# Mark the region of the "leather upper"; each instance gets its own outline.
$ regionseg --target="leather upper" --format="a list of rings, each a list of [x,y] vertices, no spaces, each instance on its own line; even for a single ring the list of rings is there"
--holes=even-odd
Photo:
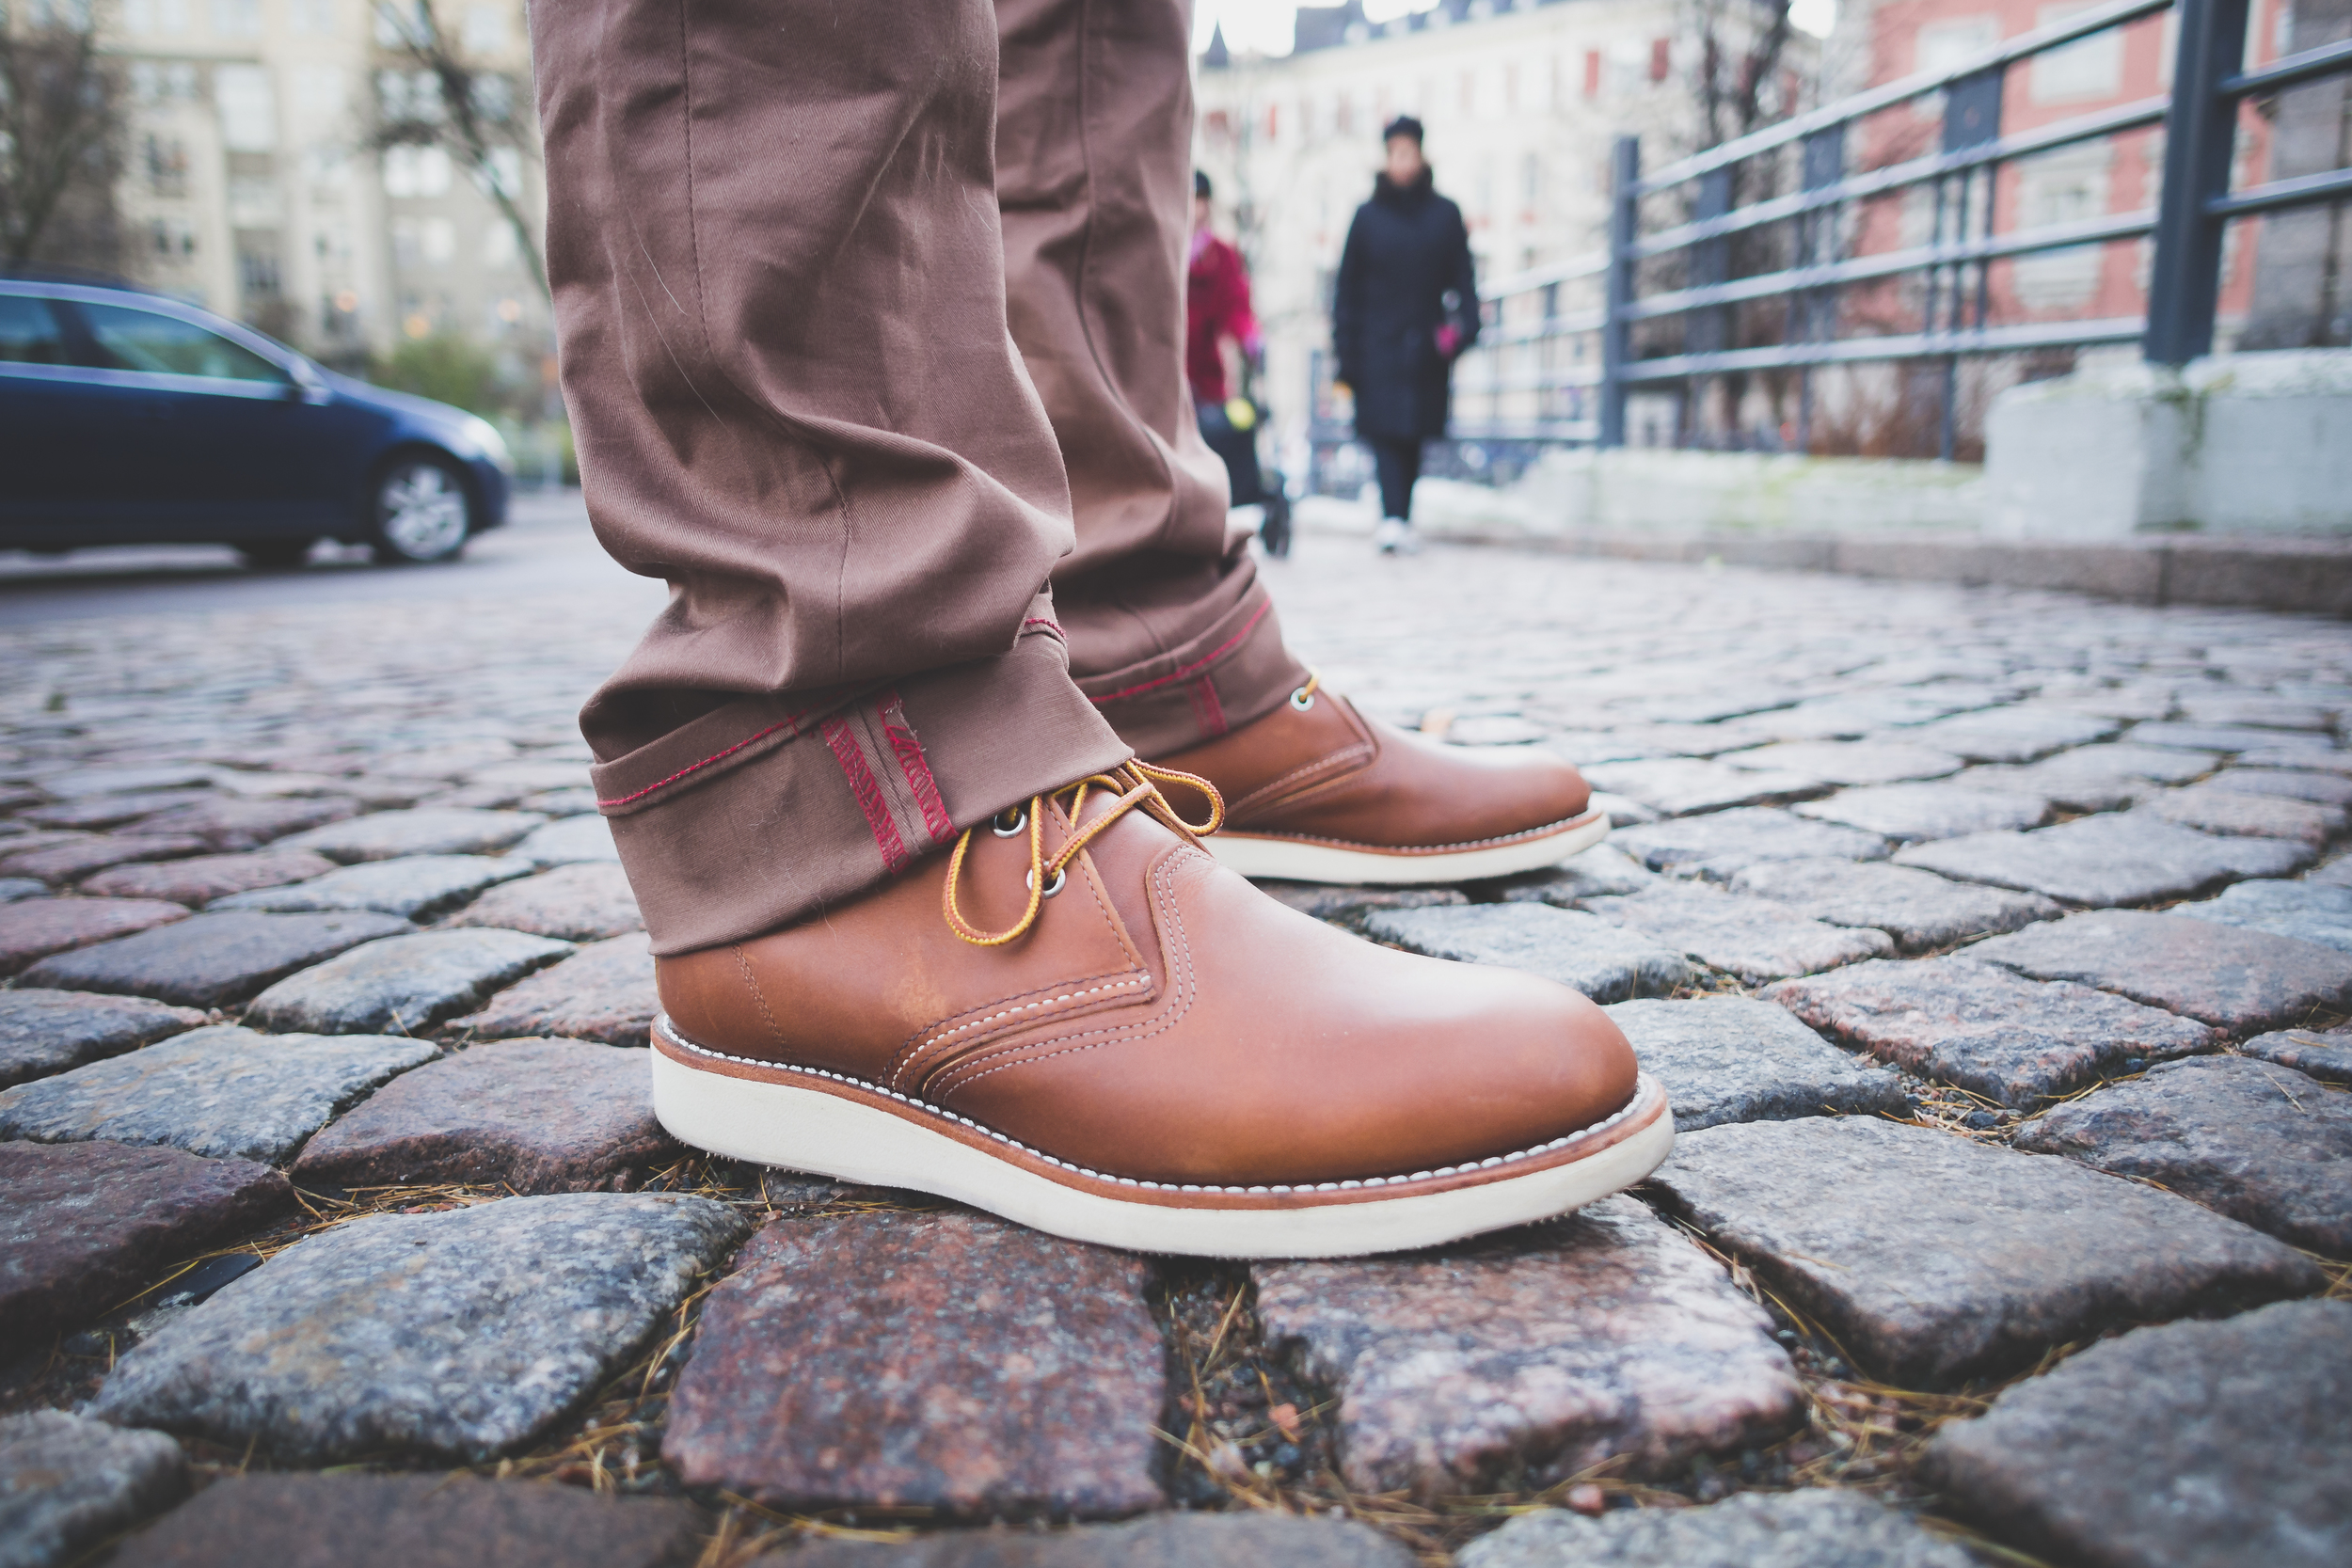
[[[826,1069],[916,1097],[1073,1164],[1140,1180],[1226,1184],[1304,1183],[1404,1173],[1518,1152],[1606,1118],[1629,1103],[1636,1089],[1635,1058],[1618,1029],[1581,994],[1518,971],[1422,958],[1368,943],[1283,907],[1160,824],[1135,811],[1115,823],[1070,863],[1066,883],[1023,938],[988,949],[957,940],[941,915],[944,856],[837,910],[755,940],[657,961],[661,1003],[678,1031],[705,1048],[769,1062]],[[959,895],[972,921],[993,931],[1011,924],[1025,904],[1026,834],[1002,839],[984,827],[975,833]],[[1071,823],[1049,804],[1048,849],[1066,840]]]
[[[1362,715],[1343,696],[1322,689],[1305,711],[1285,701],[1270,714],[1210,742],[1154,761],[1163,766],[1201,776],[1216,784],[1227,802],[1227,827],[1234,831],[1402,849],[1467,846],[1545,828],[1581,816],[1588,807],[1591,789],[1574,767],[1549,754],[1512,748],[1448,747]]]

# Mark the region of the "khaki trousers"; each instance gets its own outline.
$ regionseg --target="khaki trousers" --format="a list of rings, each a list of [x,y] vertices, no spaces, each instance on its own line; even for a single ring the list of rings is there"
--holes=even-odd
[[[557,0],[530,10],[549,198],[548,249],[563,374],[592,522],[616,561],[672,585],[668,607],[583,712],[596,787],[660,955],[757,935],[866,890],[1006,807],[1136,754],[1167,754],[1263,715],[1302,679],[1241,538],[1229,537],[1223,469],[1199,436],[1181,364],[1191,107],[1186,0]]]

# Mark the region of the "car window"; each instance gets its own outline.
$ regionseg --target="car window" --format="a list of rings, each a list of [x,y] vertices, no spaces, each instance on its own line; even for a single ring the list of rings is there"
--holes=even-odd
[[[290,379],[286,372],[264,357],[195,324],[151,310],[85,302],[78,307],[92,337],[108,360],[107,368],[205,377],[285,384]]]
[[[71,360],[58,322],[45,300],[30,295],[0,294],[0,362],[55,365],[70,364]]]

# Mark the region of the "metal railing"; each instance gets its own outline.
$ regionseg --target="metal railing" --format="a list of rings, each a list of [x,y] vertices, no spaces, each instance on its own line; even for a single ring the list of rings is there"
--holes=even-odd
[[[1780,369],[1800,372],[1796,451],[1809,445],[1814,368],[1864,362],[1924,361],[1941,372],[1940,451],[1948,459],[1955,446],[1959,361],[1968,356],[2136,342],[2149,361],[2174,366],[2212,351],[2227,223],[2239,217],[2352,198],[2352,168],[2230,189],[2241,104],[2301,83],[2352,71],[2352,41],[2306,50],[2252,70],[2242,69],[2251,0],[2112,0],[2002,43],[1951,67],[1890,82],[1644,174],[1637,137],[1614,143],[1608,244],[1601,253],[1488,283],[1483,339],[1457,369],[1455,442],[1624,445],[1629,396],[1649,387],[1696,390],[1710,377]],[[2010,67],[2169,9],[2179,13],[2171,91],[2007,135],[2000,130]],[[2000,170],[2023,159],[2161,125],[2165,135],[2161,195],[2154,208],[1996,231]],[[1994,322],[1994,264],[2042,252],[2153,236],[2154,253],[2144,316]],[[1869,116],[1941,94],[1933,150],[1849,174],[1849,130]],[[1924,186],[1932,194],[1927,241],[1848,255],[1856,204]],[[1912,330],[1853,332],[1843,291],[1916,277]],[[1734,241],[1772,225],[1791,225],[1767,271],[1731,276]],[[1736,307],[1785,301],[1777,341],[1735,346]],[[1736,203],[1737,172],[1766,161],[1792,187]],[[1645,199],[1678,198],[1676,222],[1643,231]],[[1319,448],[1347,439],[1343,425],[1321,420],[1311,436]],[[1576,286],[1600,296],[1579,309],[1563,307]]]

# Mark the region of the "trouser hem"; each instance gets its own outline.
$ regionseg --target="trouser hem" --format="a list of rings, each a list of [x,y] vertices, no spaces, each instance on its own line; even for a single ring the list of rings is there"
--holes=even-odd
[[[1253,580],[1237,603],[1200,633],[1172,650],[1078,682],[1079,689],[1137,754],[1149,758],[1172,754],[1237,729],[1270,712],[1307,678],[1307,669],[1285,647],[1278,617],[1263,582]]]
[[[1069,679],[1065,646],[1051,627],[1039,626],[1003,656],[852,690],[827,691],[808,699],[751,697],[732,703],[591,772],[656,954],[665,957],[756,936],[862,894],[951,843],[959,832],[1021,800],[1126,761],[1134,752]]]

